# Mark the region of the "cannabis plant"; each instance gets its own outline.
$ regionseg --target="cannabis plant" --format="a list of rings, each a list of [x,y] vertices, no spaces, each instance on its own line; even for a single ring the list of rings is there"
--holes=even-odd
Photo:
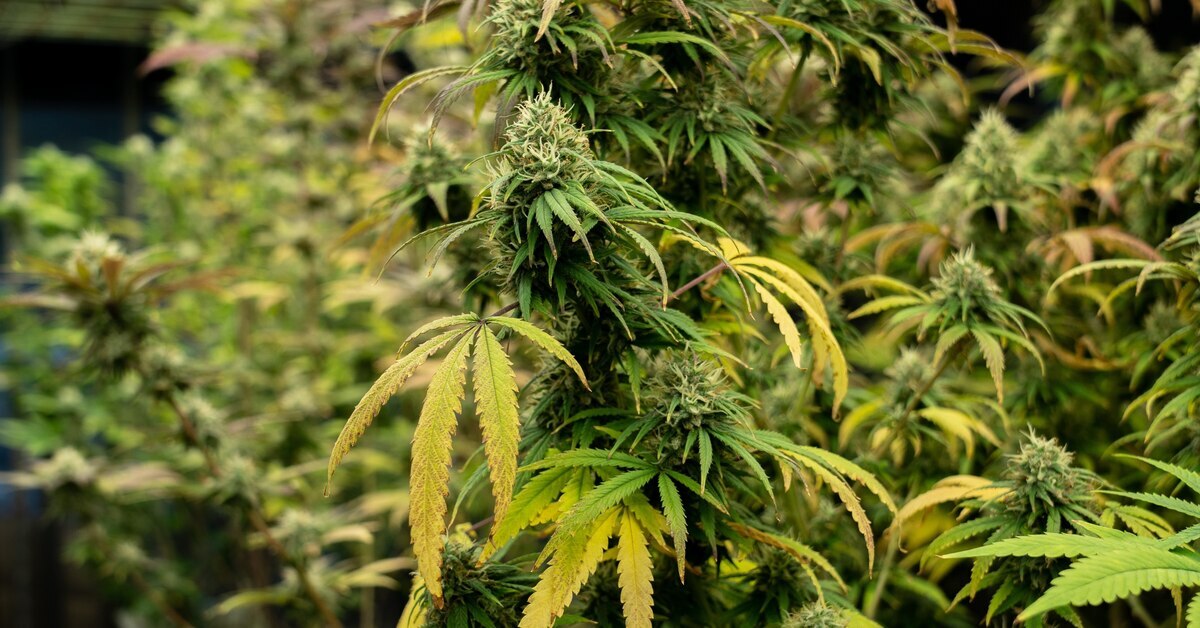
[[[0,195],[0,220],[16,254],[0,317],[8,327],[2,376],[18,416],[0,423],[0,442],[22,451],[21,466],[3,481],[46,496],[47,514],[65,524],[67,556],[89,567],[112,605],[150,625],[392,625],[532,627],[562,625],[968,626],[986,624],[1158,625],[1197,618],[1191,467],[1200,459],[1197,329],[1200,54],[1171,33],[1176,7],[1142,0],[1054,0],[1035,7],[1027,50],[1006,50],[970,27],[974,14],[950,0],[798,0],[446,1],[378,6],[356,0],[195,2],[165,13],[145,72],[173,69],[165,93],[174,115],[156,121],[157,140],[139,136],[90,158],[43,150],[24,160],[20,178]],[[131,212],[116,212],[106,170],[136,175]]]

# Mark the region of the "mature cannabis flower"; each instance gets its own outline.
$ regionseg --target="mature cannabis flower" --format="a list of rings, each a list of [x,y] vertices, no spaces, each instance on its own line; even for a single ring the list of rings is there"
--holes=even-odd
[[[506,142],[502,151],[501,163],[508,177],[521,181],[521,187],[534,194],[553,188],[565,180],[586,181],[592,174],[588,164],[594,157],[584,130],[574,124],[567,110],[557,104],[548,92],[543,92],[538,97],[519,106],[515,120],[506,128],[504,135]],[[493,202],[501,202],[506,199],[501,195],[493,195]]]
[[[1014,198],[1019,195],[1022,185],[1016,166],[1019,144],[1017,133],[996,109],[985,111],[967,136],[965,145],[956,165],[956,172],[968,203],[976,206]]]
[[[1093,475],[1086,471],[1072,466],[1074,455],[1052,438],[1043,438],[1030,431],[1027,442],[1022,444],[1018,453],[1009,456],[1005,475],[1006,481],[1011,484],[1012,496],[1006,501],[1009,509],[1027,514],[1033,521],[1049,511],[1086,501],[1093,482]]]
[[[874,193],[879,190],[891,174],[894,161],[886,149],[880,143],[861,136],[857,134],[843,133],[839,137],[833,153],[829,179],[823,186],[822,192],[828,202],[844,200],[856,204],[874,205],[875,200]]]
[[[951,313],[959,314],[964,321],[970,314],[987,315],[1002,298],[1000,288],[992,278],[993,271],[975,260],[973,249],[968,248],[953,256],[941,265],[939,276],[932,281],[935,287],[933,296],[950,307]]]
[[[564,6],[555,11],[552,21],[554,28],[538,38],[538,28],[543,14],[543,2],[539,0],[499,0],[486,21],[494,30],[490,44],[490,51],[498,65],[528,72],[545,79],[553,79],[552,73],[556,71],[565,72],[579,70],[582,62],[588,70],[598,70],[604,54],[592,38],[581,34],[587,30],[594,30],[599,27],[594,18],[571,5]],[[574,35],[573,44],[567,47],[559,42],[557,35],[565,32]]]
[[[88,231],[83,233],[72,248],[70,258],[70,266],[77,268],[84,268],[94,277],[101,276],[103,266],[124,259],[125,254],[120,244],[105,233]]]
[[[1195,124],[1195,118],[1200,115],[1200,45],[1192,49],[1179,63],[1176,68],[1177,79],[1171,91],[1171,98],[1177,110],[1177,115],[1184,116],[1190,116],[1193,124]]]
[[[65,486],[87,486],[95,480],[97,473],[95,465],[76,449],[71,447],[66,447],[56,451],[50,459],[36,463],[33,468],[33,473],[42,487],[50,489],[55,489]]]
[[[455,625],[455,617],[486,615],[494,626],[505,627],[517,626],[521,617],[520,611],[537,576],[518,566],[492,561],[479,564],[479,547],[468,544],[469,540],[462,542],[451,540],[446,546],[442,570],[444,603],[440,608],[430,603],[427,607],[427,625],[440,626]]]
[[[922,388],[932,377],[934,370],[932,362],[929,356],[913,348],[903,348],[895,361],[885,372],[893,384],[893,396],[897,399],[906,398]]]
[[[712,422],[727,422],[748,417],[741,403],[744,399],[741,395],[728,390],[728,382],[719,365],[710,360],[702,359],[695,355],[680,353],[664,359],[646,383],[650,407],[649,412],[659,415],[666,424],[683,430],[694,429]]]
[[[1082,110],[1060,110],[1052,114],[1031,137],[1031,141],[1021,156],[1021,170],[1036,177],[1053,180],[1072,177],[1083,178],[1088,176],[1092,170],[1094,150],[1088,143],[1088,137],[1100,131],[1100,124],[1096,117]]]
[[[120,374],[133,368],[139,363],[146,341],[152,333],[152,325],[145,310],[146,295],[139,290],[127,289],[122,284],[127,281],[125,273],[137,272],[129,267],[134,260],[126,255],[119,244],[107,235],[86,231],[74,247],[62,271],[72,276],[71,281],[64,282],[59,288],[62,295],[72,301],[74,313],[80,324],[88,332],[84,360],[88,366],[104,374]]]
[[[1152,38],[1143,28],[1134,26],[1124,31],[1114,42],[1115,56],[1122,61],[1122,73],[1130,79],[1140,92],[1152,91],[1163,83],[1169,74],[1171,69],[1169,61],[1156,47]]]
[[[840,610],[823,602],[817,601],[805,605],[787,617],[781,625],[781,628],[847,628],[848,620]]]
[[[397,203],[405,203],[417,199],[411,208],[412,215],[416,218],[418,229],[422,231],[438,224],[461,220],[467,217],[470,206],[470,192],[462,185],[467,181],[464,172],[466,161],[440,141],[431,141],[427,133],[413,130],[401,143],[405,151],[404,159],[397,174],[401,180],[389,198]]]

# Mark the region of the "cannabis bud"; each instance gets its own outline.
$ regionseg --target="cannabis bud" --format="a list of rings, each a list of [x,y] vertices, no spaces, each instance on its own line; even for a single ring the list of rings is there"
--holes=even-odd
[[[986,205],[1017,197],[1023,187],[1016,166],[1016,157],[1018,153],[1018,134],[997,110],[989,109],[983,113],[972,131],[967,135],[965,147],[960,155],[956,173],[961,179],[961,183],[968,204],[974,206]]]
[[[1054,439],[1041,437],[1031,431],[1027,436],[1028,440],[1022,444],[1017,454],[1009,456],[1005,475],[1013,494],[1007,501],[1009,508],[1026,513],[1033,520],[1052,510],[1074,505],[1089,500],[1088,495],[1093,483],[1093,477],[1088,471],[1071,466],[1075,456]]]
[[[1060,110],[1051,115],[1042,125],[1022,155],[1022,170],[1039,177],[1052,180],[1069,177],[1085,178],[1091,173],[1094,149],[1088,144],[1087,137],[1099,130],[1099,120],[1083,111],[1066,111]]]
[[[956,315],[966,322],[970,315],[988,315],[1002,298],[1000,288],[992,278],[993,271],[975,260],[973,249],[969,248],[954,255],[941,266],[939,276],[933,280],[935,289],[932,295],[949,309],[952,316]]]
[[[602,41],[594,34],[602,29],[591,15],[570,5],[565,5],[555,11],[545,30],[539,30],[545,4],[540,0],[501,0],[495,4],[486,22],[494,28],[486,64],[490,68],[503,68],[521,71],[529,77],[531,85],[559,83],[573,75],[592,78],[601,73],[606,53],[597,42]]]
[[[818,600],[805,605],[788,616],[781,624],[781,628],[845,628],[849,625],[846,617],[840,610]]]
[[[501,164],[508,170],[510,180],[522,182],[520,188],[535,195],[555,187],[564,180],[583,181],[591,174],[586,163],[594,158],[588,140],[582,129],[574,124],[568,112],[554,101],[548,92],[543,92],[536,98],[520,105],[515,119],[504,132],[506,142],[502,151]],[[492,202],[508,200],[506,194],[492,196]]]
[[[891,379],[894,387],[893,397],[897,399],[905,398],[919,390],[931,379],[934,371],[933,364],[927,355],[913,348],[904,348],[890,367],[884,373]]]
[[[666,425],[691,429],[714,423],[726,423],[746,417],[746,411],[739,402],[740,395],[728,390],[727,380],[719,365],[709,360],[700,359],[693,355],[678,354],[665,358],[646,383],[651,406],[649,412],[659,415]]]

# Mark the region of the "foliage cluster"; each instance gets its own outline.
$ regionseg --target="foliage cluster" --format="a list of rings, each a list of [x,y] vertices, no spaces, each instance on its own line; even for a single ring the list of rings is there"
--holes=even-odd
[[[1037,47],[1021,56],[958,24],[953,0],[922,7],[909,0],[681,1],[442,0],[382,22],[378,72],[391,83],[376,112],[368,34],[338,12],[345,2],[224,1],[171,17],[159,58],[179,62],[162,144],[134,141],[108,156],[145,179],[137,223],[106,214],[104,179],[90,163],[48,151],[29,161],[29,185],[6,191],[1,206],[39,287],[8,302],[66,313],[51,326],[37,309],[4,312],[18,338],[12,382],[24,415],[0,433],[32,458],[12,482],[46,491],[56,513],[77,523],[73,554],[119,586],[129,611],[174,622],[376,623],[389,587],[408,592],[399,625],[548,627],[562,624],[852,626],[1200,623],[1200,505],[1180,492],[1200,492],[1200,300],[1200,218],[1193,216],[1200,179],[1200,49],[1162,51],[1137,21],[1153,21],[1158,3],[1051,0],[1036,19]],[[387,78],[393,48],[415,68]],[[47,376],[69,358],[79,377]]]

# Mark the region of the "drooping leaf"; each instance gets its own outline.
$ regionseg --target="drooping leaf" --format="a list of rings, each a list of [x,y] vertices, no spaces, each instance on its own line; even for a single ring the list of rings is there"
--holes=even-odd
[[[626,626],[634,628],[650,628],[653,615],[653,566],[644,533],[635,516],[627,510],[622,517],[619,530],[617,554],[618,583],[620,588]]]
[[[451,443],[465,390],[465,372],[472,337],[465,334],[451,350],[432,378],[420,415],[413,439],[410,485],[410,522],[412,543],[418,564],[418,569],[436,606],[441,607],[442,601],[441,567],[444,544],[445,519],[451,457]]]
[[[402,358],[398,360],[382,374],[358,403],[334,444],[328,464],[325,494],[328,496],[333,475],[344,456],[353,448],[383,406],[397,391],[403,384],[429,357],[450,343],[462,337],[465,332],[458,330],[452,330],[427,341]]]
[[[518,388],[514,372],[506,354],[494,333],[486,326],[482,326],[476,336],[472,370],[475,399],[491,480],[494,499],[494,526],[503,522],[511,500],[517,471],[520,430],[517,396]]]
[[[542,573],[525,609],[520,624],[520,628],[551,628],[589,577],[595,570],[608,546],[620,508],[612,508],[581,529],[577,530],[561,543],[560,548],[551,559],[549,567]]]

